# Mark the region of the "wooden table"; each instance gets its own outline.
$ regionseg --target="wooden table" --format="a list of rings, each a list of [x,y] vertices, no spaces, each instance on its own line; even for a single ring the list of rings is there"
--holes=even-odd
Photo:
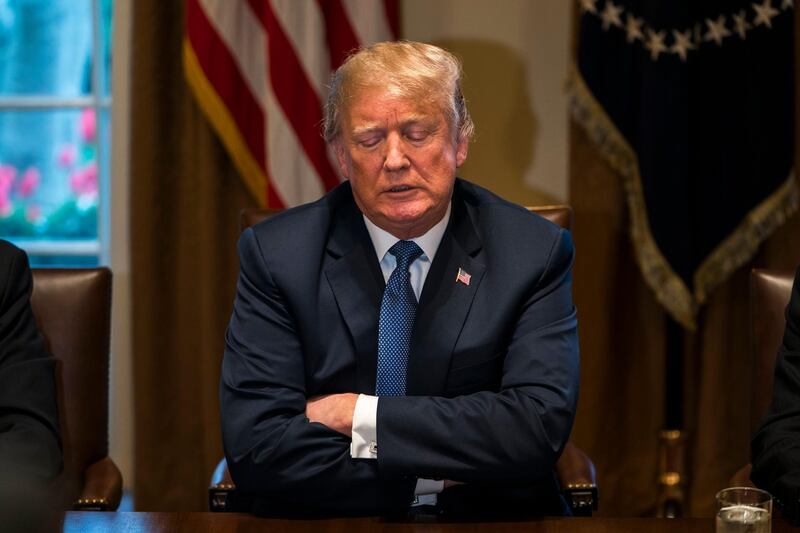
[[[525,522],[463,523],[427,523],[391,522],[377,518],[365,518],[310,520],[287,520],[260,518],[245,514],[229,513],[173,513],[169,512],[151,513],[113,513],[67,512],[63,520],[63,533],[105,532],[192,533],[213,532],[217,533],[234,532],[241,533],[261,531],[293,533],[308,532],[356,533],[365,532],[414,532],[427,533],[450,532],[467,533],[471,532],[582,533],[625,533],[629,532],[676,533],[714,532],[714,519],[600,518],[555,518],[537,519]],[[772,533],[795,533],[800,532],[784,520],[774,520]]]

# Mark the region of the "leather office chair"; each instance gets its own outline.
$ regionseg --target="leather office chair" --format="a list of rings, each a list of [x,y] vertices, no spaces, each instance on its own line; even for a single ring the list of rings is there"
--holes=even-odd
[[[33,269],[33,287],[31,302],[38,326],[50,352],[56,360],[56,382],[61,435],[64,455],[64,470],[54,483],[58,499],[66,509],[99,511],[116,510],[121,500],[122,475],[108,455],[108,405],[111,273],[107,268],[87,269]]]
[[[592,510],[597,510],[598,502],[598,492],[595,467],[591,459],[572,442],[568,441],[556,465],[556,469],[565,498],[575,516],[591,516]],[[214,471],[209,489],[209,507],[211,511],[226,511],[235,496],[235,486],[230,476],[224,457]],[[572,229],[572,207],[565,205],[552,205],[550,206],[528,207],[531,211],[566,229]],[[279,212],[274,209],[252,209],[243,209],[240,215],[240,224],[242,231],[251,226]]]
[[[777,354],[782,342],[785,325],[785,311],[790,299],[794,276],[794,271],[753,269],[750,278],[750,318],[751,322],[750,351],[753,358],[753,376],[751,403],[750,434],[755,434],[764,418],[771,403],[774,374]],[[748,463],[734,474],[729,482],[729,486],[755,486],[749,477],[753,466]]]

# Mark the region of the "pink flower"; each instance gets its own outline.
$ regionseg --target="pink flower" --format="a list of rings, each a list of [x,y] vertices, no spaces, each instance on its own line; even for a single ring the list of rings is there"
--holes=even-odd
[[[58,155],[57,160],[59,165],[64,168],[68,168],[72,166],[75,162],[76,158],[76,149],[75,145],[71,144],[64,144],[61,148]]]
[[[10,192],[15,179],[17,170],[13,166],[0,164],[0,217],[8,217],[13,211],[13,205],[10,199]]]
[[[0,164],[0,191],[4,191],[7,193],[11,188],[16,177],[17,172],[16,168],[10,165],[4,165]]]
[[[78,196],[96,195],[98,190],[97,185],[97,166],[95,161],[91,161],[85,166],[76,170],[69,176],[70,186],[74,194]]]
[[[7,194],[0,192],[0,217],[6,218],[13,213],[13,206]]]
[[[18,186],[18,193],[23,198],[27,198],[33,194],[38,186],[40,181],[40,174],[37,168],[33,167],[29,167],[25,171]]]
[[[96,116],[94,108],[86,108],[82,110],[80,117],[80,130],[81,138],[86,142],[91,142],[95,140],[96,136]]]
[[[27,221],[34,224],[40,220],[41,216],[41,211],[40,207],[34,204],[31,204],[26,208],[25,217]]]

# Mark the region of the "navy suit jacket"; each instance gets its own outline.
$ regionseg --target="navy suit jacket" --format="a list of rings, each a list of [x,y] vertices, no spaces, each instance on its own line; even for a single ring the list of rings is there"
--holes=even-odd
[[[256,510],[269,513],[379,514],[407,511],[417,478],[447,479],[465,482],[438,495],[440,508],[453,514],[488,513],[562,513],[564,509],[552,469],[570,433],[577,399],[579,362],[576,315],[571,296],[572,241],[567,231],[466,181],[455,181],[451,218],[421,292],[409,355],[406,397],[380,397],[377,414],[378,460],[351,459],[349,438],[320,424],[309,422],[304,414],[307,398],[322,394],[348,392],[375,394],[379,310],[384,284],[377,256],[347,182],[316,202],[286,211],[245,231],[239,242],[241,269],[222,367],[221,398],[223,441],[231,474],[239,489],[256,495]],[[455,281],[459,267],[471,275],[470,284]]]
[[[26,254],[7,241],[0,240],[0,486],[0,494],[4,495],[5,483],[12,485],[24,478],[47,479],[57,476],[62,467],[54,371],[54,361],[47,351],[44,341],[38,330],[30,304],[32,278]]]

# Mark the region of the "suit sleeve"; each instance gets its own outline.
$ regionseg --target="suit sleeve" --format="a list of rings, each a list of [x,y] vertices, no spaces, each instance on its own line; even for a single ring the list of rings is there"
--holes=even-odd
[[[0,471],[5,472],[6,481],[11,470],[21,478],[52,478],[61,471],[62,457],[59,439],[57,405],[55,396],[54,365],[36,325],[29,301],[32,285],[31,274],[25,254],[12,247],[9,255],[0,250]]]
[[[786,311],[786,326],[783,342],[777,357],[773,389],[773,400],[764,423],[753,439],[752,447],[753,457],[753,469],[751,477],[756,484],[770,492],[790,508],[790,512],[797,516],[799,511],[797,501],[800,496],[800,268],[796,275],[789,305]]]
[[[247,230],[240,239],[239,248],[241,266],[233,312],[227,331],[220,392],[223,440],[232,477],[240,490],[267,496],[262,501],[274,500],[276,508],[272,511],[368,514],[389,513],[406,509],[412,497],[414,480],[383,479],[374,461],[350,458],[350,439],[319,423],[310,423],[305,415],[306,400],[304,359],[295,324],[280,291],[270,274],[267,264],[251,230]]]
[[[381,472],[388,476],[405,476],[413,473],[421,477],[471,482],[519,481],[530,482],[551,476],[553,467],[570,433],[576,406],[579,374],[577,320],[571,296],[571,268],[574,252],[569,234],[562,230],[553,241],[545,270],[522,305],[505,355],[499,391],[482,391],[452,398],[418,396],[381,398],[378,404],[378,461]]]

